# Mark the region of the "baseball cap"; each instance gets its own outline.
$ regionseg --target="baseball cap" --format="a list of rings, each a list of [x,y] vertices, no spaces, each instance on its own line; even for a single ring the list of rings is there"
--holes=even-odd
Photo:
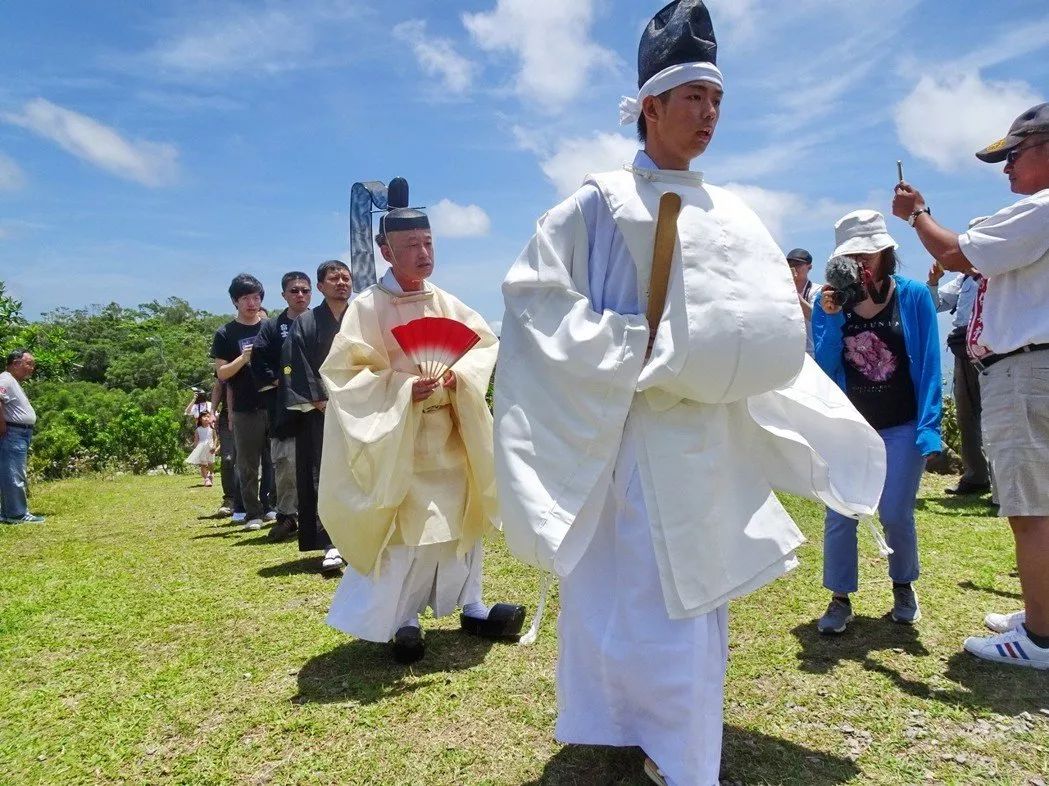
[[[812,256],[808,251],[802,248],[795,248],[786,255],[787,263],[798,264],[812,264]]]
[[[989,163],[998,163],[1005,160],[1010,150],[1019,145],[1026,136],[1042,133],[1049,133],[1049,101],[1031,108],[1019,116],[1013,123],[1005,137],[989,145],[982,150],[976,153],[976,157],[982,161]]]

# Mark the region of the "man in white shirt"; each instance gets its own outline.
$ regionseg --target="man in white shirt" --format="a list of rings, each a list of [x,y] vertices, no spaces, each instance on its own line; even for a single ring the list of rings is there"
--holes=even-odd
[[[20,384],[35,371],[35,360],[29,352],[19,349],[7,354],[5,371],[0,372],[0,519],[5,523],[43,523],[46,518],[29,513],[27,501],[27,462],[32,433],[37,420],[37,416]]]
[[[981,161],[1004,164],[1012,191],[1024,197],[960,236],[934,222],[922,194],[904,182],[896,187],[893,212],[914,226],[923,245],[945,269],[965,273],[977,268],[983,276],[969,329],[968,350],[982,372],[983,431],[999,498],[1001,515],[1008,517],[1015,537],[1017,562],[1025,606],[1024,612],[988,615],[985,624],[999,635],[966,639],[965,649],[978,657],[997,662],[1049,670],[1049,308],[1045,307],[1049,296],[1049,102],[1031,108],[1015,120],[1007,136],[976,154]]]

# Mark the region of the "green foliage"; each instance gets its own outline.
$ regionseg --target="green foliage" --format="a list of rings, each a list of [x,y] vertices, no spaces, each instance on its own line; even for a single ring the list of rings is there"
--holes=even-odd
[[[957,411],[955,402],[953,398],[945,396],[943,400],[942,434],[944,443],[957,454],[961,455],[961,439],[957,416]]]
[[[142,473],[161,465],[181,469],[186,435],[181,416],[181,407],[173,408],[169,404],[182,394],[172,380],[163,386],[133,393],[108,389],[96,383],[43,381],[31,386],[34,405],[41,417],[37,432],[34,436],[29,470],[35,477],[58,478],[85,472],[120,469]]]
[[[79,309],[56,309],[36,322],[27,322],[22,315],[22,304],[5,294],[4,282],[0,280],[0,348],[5,352],[17,347],[29,350],[37,360],[37,373],[25,386],[39,417],[30,458],[30,470],[35,477],[58,478],[88,471],[123,470],[141,473],[163,465],[181,470],[192,429],[182,414],[191,397],[190,386],[210,388],[213,375],[209,353],[212,335],[227,318],[192,308],[184,299],[172,298],[128,308],[115,304]]]

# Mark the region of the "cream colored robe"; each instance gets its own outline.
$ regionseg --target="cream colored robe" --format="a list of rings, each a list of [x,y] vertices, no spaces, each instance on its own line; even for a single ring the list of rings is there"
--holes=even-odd
[[[329,394],[319,486],[318,512],[336,547],[353,570],[365,575],[375,572],[387,545],[417,546],[458,541],[458,555],[467,555],[489,526],[499,526],[495,493],[492,447],[492,418],[485,399],[499,343],[483,318],[451,295],[428,283],[422,293],[394,293],[379,283],[359,295],[348,308],[321,373]],[[421,317],[447,317],[467,324],[482,340],[454,366],[458,384],[452,391],[441,387],[425,402],[412,403],[412,387],[420,372],[395,341],[391,329]]]
[[[684,197],[668,295],[651,359],[644,361],[648,332],[645,316],[590,309],[588,230],[575,199],[566,200],[540,219],[535,237],[504,280],[505,315],[496,391],[496,465],[502,516],[509,548],[523,561],[566,577],[584,553],[597,526],[629,413],[639,436],[638,463],[667,612],[674,619],[702,615],[784,573],[803,537],[772,491],[778,489],[812,497],[847,515],[870,515],[876,508],[885,476],[884,444],[835,384],[804,354],[806,329],[783,255],[757,217],[733,194],[704,184],[699,173],[634,170],[597,175],[588,181],[599,189],[638,269],[639,303],[646,304],[659,196],[672,190]]]

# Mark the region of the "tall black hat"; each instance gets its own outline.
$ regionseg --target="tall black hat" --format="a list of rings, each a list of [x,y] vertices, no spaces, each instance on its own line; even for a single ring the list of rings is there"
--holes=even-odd
[[[407,181],[403,178],[397,177],[390,182],[387,193],[388,211],[380,217],[379,238],[383,238],[391,232],[430,228],[428,216],[421,210],[409,207],[409,187]]]
[[[705,62],[716,65],[717,45],[711,18],[703,0],[675,0],[658,12],[647,25],[641,39],[638,54],[638,88],[642,87],[648,80],[668,67],[681,64]]]

